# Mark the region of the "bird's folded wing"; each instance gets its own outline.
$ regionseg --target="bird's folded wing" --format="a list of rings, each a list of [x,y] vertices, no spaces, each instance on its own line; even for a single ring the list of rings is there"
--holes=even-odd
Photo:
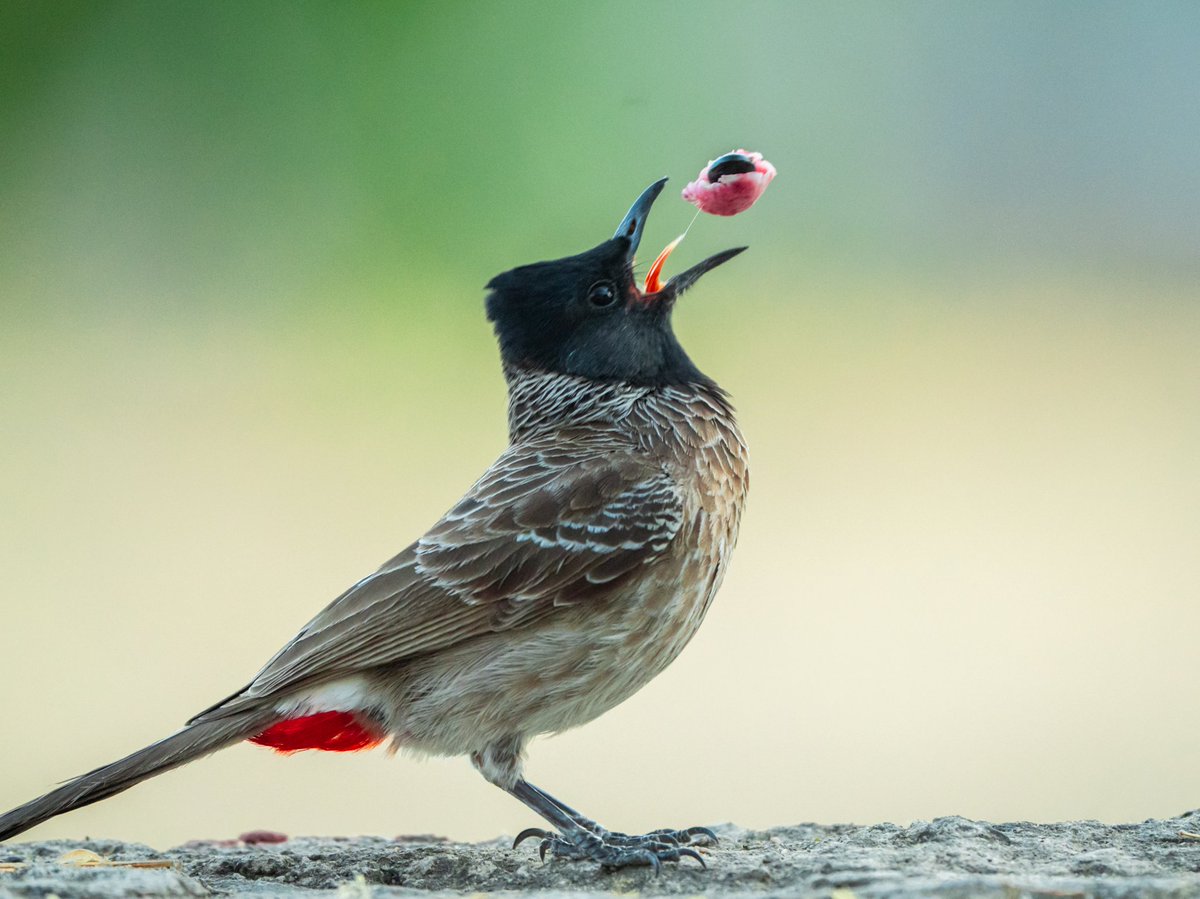
[[[252,701],[283,694],[300,685],[342,677],[375,666],[395,663],[485,634],[529,623],[568,603],[619,597],[621,581],[666,550],[682,524],[682,498],[677,484],[662,466],[619,442],[584,438],[566,441],[559,435],[509,448],[459,502],[416,543],[336,599],[269,661],[246,689],[196,718],[216,717]]]
[[[470,605],[499,603],[517,608],[543,600],[558,604],[581,601],[609,590],[613,583],[664,552],[679,529],[682,518],[682,498],[677,484],[662,466],[625,448],[600,441],[585,443],[559,440],[529,445],[505,454],[455,507],[416,544],[417,567],[426,576]]]

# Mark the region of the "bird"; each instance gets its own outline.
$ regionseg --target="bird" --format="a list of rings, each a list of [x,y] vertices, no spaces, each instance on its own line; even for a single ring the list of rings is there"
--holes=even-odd
[[[695,848],[717,841],[708,827],[665,828],[636,836],[608,830],[525,779],[525,749],[530,738],[578,727],[627,699],[670,664],[696,632],[726,574],[748,490],[748,455],[728,394],[694,365],[674,333],[671,316],[677,300],[705,274],[745,250],[742,246],[713,255],[648,292],[638,287],[633,265],[649,212],[667,178],[643,190],[610,239],[578,255],[516,267],[487,283],[486,313],[494,329],[508,390],[508,446],[458,502],[420,538],[332,601],[267,662],[245,687],[194,716],[176,732],[113,763],[94,769],[0,817],[0,841],[9,839],[52,817],[115,795],[151,777],[243,740],[289,753],[301,750],[354,751],[382,744],[442,756],[466,755],[484,779],[515,797],[550,826],[526,829],[513,844],[536,838],[542,855],[597,862],[604,870],[702,858]]]

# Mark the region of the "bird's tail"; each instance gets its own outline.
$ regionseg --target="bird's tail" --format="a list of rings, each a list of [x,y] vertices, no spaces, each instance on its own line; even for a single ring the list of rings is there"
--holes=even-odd
[[[273,720],[257,711],[192,724],[166,738],[114,762],[77,777],[48,793],[0,816],[0,841],[6,840],[55,816],[112,796],[146,779],[258,733]]]

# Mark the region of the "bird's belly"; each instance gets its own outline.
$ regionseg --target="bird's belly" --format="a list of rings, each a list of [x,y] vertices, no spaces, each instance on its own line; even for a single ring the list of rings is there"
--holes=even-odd
[[[436,754],[459,754],[508,736],[558,732],[586,723],[628,698],[671,663],[697,630],[718,583],[719,575],[680,578],[678,571],[671,577],[642,583],[640,595],[608,599],[603,606],[583,604],[556,612],[552,622],[493,635],[447,651],[408,668],[404,696],[399,698],[391,728],[401,745]]]

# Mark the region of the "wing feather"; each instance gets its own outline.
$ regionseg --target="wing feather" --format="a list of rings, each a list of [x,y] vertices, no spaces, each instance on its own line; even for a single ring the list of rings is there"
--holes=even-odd
[[[566,446],[560,436],[510,447],[447,514],[414,544],[337,598],[269,661],[245,690],[196,718],[221,716],[248,702],[428,653],[482,635],[529,623],[568,603],[593,600],[604,591],[619,595],[619,581],[666,551],[682,522],[682,497],[676,482],[662,466],[614,439],[577,439]]]

